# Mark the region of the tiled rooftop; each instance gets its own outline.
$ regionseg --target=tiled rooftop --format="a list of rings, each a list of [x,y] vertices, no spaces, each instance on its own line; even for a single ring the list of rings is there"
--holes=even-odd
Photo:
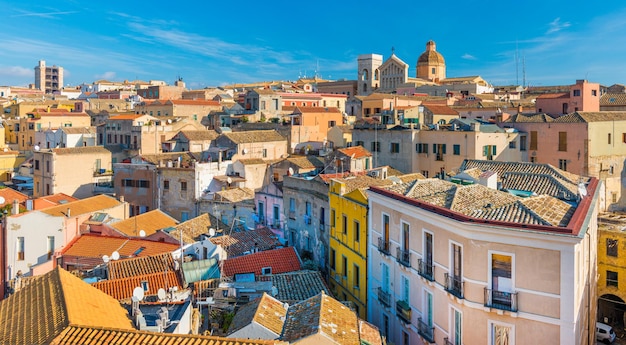
[[[182,240],[184,244],[191,244],[201,239],[201,235],[205,234],[209,235],[209,229],[213,227],[217,229],[217,225],[213,225],[217,220],[211,216],[207,212],[196,217],[175,225],[171,231],[167,231],[172,237],[179,241],[182,233]],[[222,226],[223,230],[226,227]]]
[[[265,293],[261,297],[241,307],[236,313],[228,330],[228,334],[231,334],[247,326],[253,322],[262,326],[279,336],[281,334],[284,323],[284,318],[287,313],[287,309],[281,301],[276,299]]]
[[[121,258],[131,257],[148,256],[171,252],[179,248],[179,245],[168,243],[145,240],[137,238],[131,238],[131,239],[116,237],[102,236],[90,234],[84,234],[66,246],[61,255],[95,258],[100,258],[104,255],[111,255],[114,251],[118,251]]]
[[[622,106],[626,105],[626,93],[621,92],[623,93],[606,93],[601,96],[600,101],[600,106]]]
[[[359,328],[357,316],[353,311],[338,301],[330,297],[323,292],[313,297],[294,305],[290,306],[286,318],[282,334],[280,339],[292,343],[315,334],[321,334],[329,338],[329,344],[354,345],[360,344]]]
[[[474,168],[478,168],[481,172],[489,170],[498,173],[498,177],[501,178],[505,172],[515,172],[531,174],[537,174],[550,175],[563,180],[567,182],[577,184],[579,180],[580,176],[559,169],[549,164],[541,164],[522,162],[506,162],[482,160],[472,160],[468,159],[463,162],[459,171],[464,171]]]
[[[229,189],[223,190],[214,193],[214,200],[218,201],[231,202],[237,202],[254,199],[254,191],[248,188],[233,188]]]
[[[302,301],[317,295],[323,291],[327,294],[331,294],[324,281],[323,277],[319,271],[300,270],[302,271],[297,271],[279,274],[274,274],[267,277],[262,277],[262,281],[269,278],[272,282],[273,286],[277,289],[278,293],[275,297],[279,300],[290,304]]]
[[[142,282],[147,282],[148,290],[144,292],[145,296],[155,296],[160,288],[164,288],[167,292],[170,287],[177,287],[180,291],[182,288],[182,284],[181,280],[176,272],[170,270],[170,271],[134,276],[118,279],[100,281],[92,284],[92,286],[112,297],[118,300],[127,300],[131,298],[136,287],[142,286]]]
[[[0,204],[0,207],[4,206],[8,204],[12,204],[16,199],[18,203],[22,203],[25,202],[28,198],[28,196],[15,190],[11,188],[4,188],[0,189],[0,197],[4,198],[4,203]]]
[[[299,258],[293,247],[285,247],[287,248],[274,249],[241,256],[230,259],[224,260],[223,265],[223,272],[225,276],[231,277],[236,274],[245,273],[253,273],[256,275],[261,275],[261,269],[267,267],[272,267],[272,274],[277,274],[301,270],[301,263]]]
[[[338,149],[337,151],[341,152],[343,154],[348,157],[351,157],[353,154],[355,159],[369,157],[373,156],[370,152],[361,146],[353,146],[353,147]]]
[[[292,156],[288,158],[287,157],[287,161],[299,168],[303,169],[307,169],[324,168],[324,162],[315,156]]]
[[[63,193],[57,193],[57,194],[40,197],[33,200],[33,209],[37,210],[62,204],[67,204],[67,203],[79,200],[79,199],[73,197]]]
[[[379,179],[371,177],[367,175],[360,175],[356,176],[351,176],[343,178],[338,178],[334,180],[345,184],[345,194],[349,193],[357,189],[366,189],[372,186],[382,186],[389,185],[393,184],[393,181],[388,179]]]
[[[70,216],[74,216],[108,209],[119,205],[122,203],[115,198],[105,195],[99,195],[75,201],[44,209],[40,211],[52,216],[61,217],[67,216],[67,211],[70,210]]]
[[[242,339],[226,338],[196,335],[170,334],[141,331],[123,330],[111,328],[71,326],[61,332],[50,344],[53,345],[108,345],[146,345],[150,344],[169,345],[177,345],[181,344],[190,345],[288,345],[288,343],[276,340],[262,340]]]
[[[372,324],[360,319],[358,320],[359,326],[359,331],[361,342],[361,344],[365,343],[371,345],[383,345],[383,344],[380,332],[378,328]]]
[[[446,105],[436,105],[428,104],[430,105],[425,105],[425,108],[429,109],[434,115],[459,115],[458,111],[457,111]]]
[[[539,113],[535,114],[517,114],[513,115],[508,119],[503,122],[520,123],[542,123],[553,122],[554,118],[544,113]]]
[[[269,142],[284,141],[287,139],[274,130],[258,130],[256,131],[227,132],[222,134],[236,144],[247,143]]]
[[[58,155],[74,155],[79,154],[77,155],[102,154],[111,154],[111,151],[102,146],[81,146],[79,147],[55,148],[51,150]]]
[[[246,231],[233,232],[229,235],[217,236],[210,239],[212,243],[223,246],[226,251],[229,259],[240,256],[247,252],[251,252],[255,248],[259,251],[264,251],[276,248],[282,246],[276,235],[269,229],[265,227]]]
[[[102,326],[125,330],[132,330],[133,326],[125,309],[114,299],[89,285],[63,269],[57,268],[46,274],[35,277],[31,283],[6,299],[0,302],[0,343],[5,344],[48,344],[69,325],[75,325],[93,327]]]
[[[153,234],[158,230],[174,226],[178,224],[177,220],[171,217],[159,209],[157,209],[111,224],[111,227],[127,236],[134,237],[139,237],[139,231],[144,229],[146,236],[149,236]]]
[[[181,131],[180,134],[184,136],[189,140],[191,141],[195,141],[214,140],[219,136],[217,132],[213,130],[187,130],[185,131]]]
[[[626,121],[626,112],[620,111],[611,111],[589,112],[581,112],[579,111],[562,116],[555,119],[554,122],[559,123],[583,123],[598,122],[621,121]]]
[[[155,255],[138,257],[119,260],[113,260],[108,263],[109,279],[113,280],[148,274],[161,273],[168,271],[174,271],[174,259],[170,252]]]

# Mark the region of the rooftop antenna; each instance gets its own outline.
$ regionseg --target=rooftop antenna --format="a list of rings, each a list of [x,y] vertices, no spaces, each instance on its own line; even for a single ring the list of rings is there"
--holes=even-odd
[[[525,61],[525,56],[523,56],[522,59],[523,65],[522,63],[523,71],[523,82],[522,86],[525,87],[526,85],[526,78]]]
[[[516,75],[516,86],[520,85],[519,84],[519,60],[518,43],[516,39],[515,61]]]

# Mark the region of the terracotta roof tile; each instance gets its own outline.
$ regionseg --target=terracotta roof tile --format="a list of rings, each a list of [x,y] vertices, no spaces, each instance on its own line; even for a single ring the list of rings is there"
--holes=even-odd
[[[190,105],[209,106],[220,106],[221,103],[219,101],[209,100],[202,100],[182,99],[178,99],[176,100],[171,100],[167,101],[175,105]]]
[[[231,132],[224,133],[221,135],[226,137],[236,144],[247,143],[271,142],[282,141],[286,141],[287,139],[274,130],[259,130],[257,131],[253,131]]]
[[[626,93],[606,93],[601,96],[600,101],[600,106],[625,106],[626,104]]]
[[[133,331],[108,328],[71,326],[62,331],[50,344],[55,345],[99,345],[103,344],[112,345],[144,344],[177,345],[181,344],[190,345],[288,345],[288,343],[276,340],[263,340],[243,339],[225,338],[209,336],[178,334],[170,334],[142,331]]]
[[[29,285],[23,288],[0,303],[0,339],[3,344],[40,344],[49,343],[70,324],[84,326],[104,326],[128,331],[134,329],[125,309],[114,299],[89,285],[63,269],[57,268],[52,271],[43,275],[35,277]]]
[[[566,98],[570,98],[570,96],[569,92],[565,93],[547,93],[537,96],[537,99],[555,99]]]
[[[217,229],[218,227],[216,223],[218,220],[206,213],[205,213],[174,226],[174,230],[168,231],[169,235],[180,242],[181,231],[182,233],[182,241],[186,244],[190,244],[200,240],[203,234],[209,235],[209,229],[213,227]],[[227,225],[221,225],[220,228],[225,229]]]
[[[229,202],[237,202],[254,199],[254,191],[248,188],[232,188],[230,189],[223,190],[214,193],[214,200]]]
[[[231,325],[228,330],[228,334],[231,334],[253,323],[258,324],[276,334],[277,336],[281,334],[284,323],[284,318],[287,313],[287,308],[285,308],[283,302],[272,297],[266,293],[263,293],[262,297],[255,300],[245,305],[238,310],[233,319]]]
[[[107,120],[133,120],[133,121],[143,116],[146,116],[143,114],[124,114],[120,115],[112,116]]]
[[[251,252],[255,248],[259,251],[264,251],[276,248],[282,246],[276,235],[269,229],[265,227],[252,230],[235,232],[234,232],[229,235],[217,236],[210,239],[212,243],[223,246],[227,252],[228,258],[232,258],[243,255],[247,252]]]
[[[144,230],[147,237],[159,230],[177,225],[178,221],[160,210],[156,209],[124,220],[113,223],[110,226],[116,230],[127,236],[138,237],[140,230]]]
[[[111,154],[111,151],[106,148],[102,146],[82,146],[78,147],[56,148],[50,150],[58,155],[81,154],[92,154],[96,153],[107,154]]]
[[[67,245],[61,254],[63,255],[92,258],[102,258],[103,255],[110,255],[117,250],[122,258],[131,257],[148,256],[165,253],[170,253],[175,250],[179,249],[179,245],[168,243],[152,241],[135,238],[130,239],[126,238],[103,236],[92,234],[84,234],[71,243]]]
[[[121,205],[121,202],[114,198],[106,195],[99,195],[95,196],[47,208],[40,211],[52,216],[65,217],[69,209],[70,215],[73,216],[104,210]]]
[[[272,267],[272,274],[277,274],[301,270],[301,263],[299,258],[293,247],[276,249],[264,251],[224,260],[223,265],[223,271],[225,276],[231,277],[236,274],[245,273],[253,273],[256,275],[262,275],[261,269],[265,267]]]
[[[383,345],[383,343],[379,329],[374,325],[363,320],[359,319],[359,332],[362,345],[364,343],[371,345]]]
[[[22,203],[28,200],[28,196],[15,190],[11,188],[3,188],[1,189],[0,190],[0,197],[4,198],[4,203],[0,204],[0,207],[4,206],[8,204],[12,204],[17,199],[18,203]]]
[[[112,297],[118,300],[128,300],[132,298],[134,289],[137,287],[141,286],[142,282],[147,282],[148,290],[144,292],[145,296],[156,296],[160,288],[167,290],[172,287],[177,287],[178,289],[182,289],[182,282],[177,273],[173,271],[169,271],[165,272],[161,272],[128,277],[119,279],[107,280],[97,282],[92,284],[92,286]]]
[[[355,313],[343,304],[324,293],[321,293],[316,296],[289,307],[286,318],[284,327],[280,339],[291,342],[295,342],[306,337],[316,334],[321,334],[329,338],[332,344],[351,345],[356,345],[360,344],[358,319]]]
[[[136,276],[158,273],[175,270],[174,260],[171,253],[164,253],[160,254],[119,260],[110,261],[108,264],[109,280],[121,279]]]
[[[626,112],[618,111],[601,111],[599,112],[576,112],[559,117],[554,120],[554,122],[561,123],[583,123],[598,122],[621,121],[626,121]]]
[[[293,164],[299,168],[303,169],[307,169],[324,168],[324,162],[315,156],[292,156],[286,159],[286,160],[292,164]]]
[[[445,105],[425,105],[426,108],[430,110],[433,114],[438,115],[459,115],[458,111],[455,110]]]
[[[186,131],[181,131],[180,134],[181,135],[185,136],[188,140],[193,141],[206,141],[215,140],[219,135],[216,131],[212,130],[184,130]]]
[[[361,146],[354,146],[352,147],[340,149],[336,150],[347,156],[350,157],[354,154],[354,158],[356,159],[360,158],[371,157],[372,155],[370,152]]]

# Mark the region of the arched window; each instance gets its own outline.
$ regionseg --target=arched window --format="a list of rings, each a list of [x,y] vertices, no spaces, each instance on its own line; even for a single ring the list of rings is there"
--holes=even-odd
[[[364,81],[369,79],[369,74],[367,69],[364,69],[362,73],[362,80]]]
[[[367,83],[363,83],[363,91],[366,92],[367,92]]]
[[[374,80],[378,80],[379,78],[379,71],[377,70],[375,70],[374,76]]]

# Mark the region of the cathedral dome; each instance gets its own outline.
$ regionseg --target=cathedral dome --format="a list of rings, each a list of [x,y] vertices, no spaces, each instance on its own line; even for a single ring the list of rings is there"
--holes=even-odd
[[[434,41],[431,40],[426,43],[426,51],[419,56],[417,63],[418,65],[429,64],[445,64],[445,61],[443,57],[440,53],[436,51],[436,45]]]

